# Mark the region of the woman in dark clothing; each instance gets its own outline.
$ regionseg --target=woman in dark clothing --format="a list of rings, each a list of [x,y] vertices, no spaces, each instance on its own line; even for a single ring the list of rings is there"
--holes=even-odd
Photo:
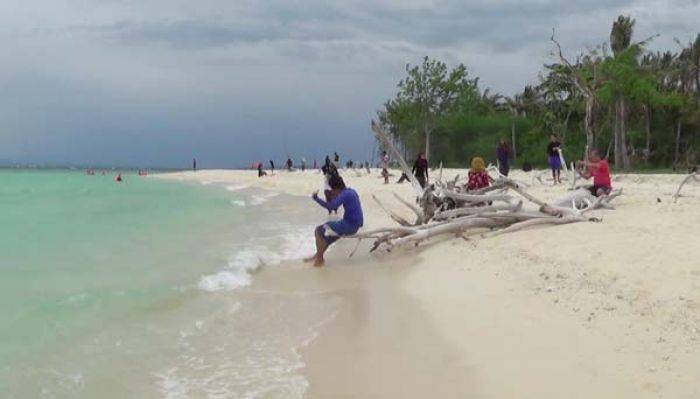
[[[423,189],[426,187],[428,180],[428,163],[424,153],[419,153],[418,157],[415,162],[413,167],[412,172],[417,179]]]
[[[547,147],[547,151],[548,163],[552,171],[553,181],[554,179],[554,184],[561,183],[560,175],[561,165],[561,160],[559,152],[561,144],[558,140],[555,135],[550,135],[550,141]]]
[[[497,147],[496,152],[498,163],[499,173],[504,176],[508,176],[509,170],[509,165],[510,151],[507,143],[505,139],[501,139]]]

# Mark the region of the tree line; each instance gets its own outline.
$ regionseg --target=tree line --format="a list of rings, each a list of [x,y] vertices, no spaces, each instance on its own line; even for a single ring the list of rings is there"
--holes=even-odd
[[[379,121],[409,156],[424,151],[432,164],[464,165],[473,155],[493,159],[497,140],[509,140],[515,162],[541,165],[545,163],[544,149],[551,133],[557,135],[571,159],[582,157],[586,148],[596,148],[613,162],[616,169],[666,168],[681,169],[697,164],[700,153],[700,33],[693,42],[686,43],[676,40],[678,51],[651,52],[646,48],[655,37],[633,42],[635,20],[621,15],[612,24],[609,43],[583,51],[573,59],[567,58],[553,30],[551,41],[555,61],[544,65],[537,84],[525,86],[523,90],[510,97],[479,88],[479,78],[470,76],[464,64],[449,68],[444,62],[425,57],[420,65],[406,65],[406,75],[398,84],[396,96],[386,102],[378,114]]]

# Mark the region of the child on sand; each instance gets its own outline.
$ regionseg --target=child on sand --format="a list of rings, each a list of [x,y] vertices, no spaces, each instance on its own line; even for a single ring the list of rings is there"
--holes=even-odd
[[[471,168],[468,174],[468,182],[465,188],[469,191],[472,191],[491,186],[490,185],[490,177],[486,171],[484,160],[480,157],[474,157],[471,162]]]
[[[343,219],[336,221],[330,221],[318,226],[315,230],[316,252],[313,256],[305,259],[306,262],[313,262],[314,266],[319,267],[323,266],[325,261],[323,256],[329,246],[342,237],[351,235],[356,233],[363,224],[363,214],[360,200],[356,191],[346,187],[342,178],[337,175],[332,175],[329,180],[329,184],[334,194],[334,198],[330,203],[323,200],[318,197],[318,192],[313,193],[312,198],[321,206],[330,211],[337,210],[341,205],[344,210]]]
[[[609,165],[606,159],[601,159],[598,150],[592,148],[589,152],[589,161],[580,161],[580,165],[587,168],[582,173],[583,178],[589,178],[593,177],[593,185],[587,188],[596,197],[609,194],[612,189]]]

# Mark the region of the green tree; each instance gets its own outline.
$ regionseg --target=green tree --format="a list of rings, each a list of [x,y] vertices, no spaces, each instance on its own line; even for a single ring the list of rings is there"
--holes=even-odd
[[[450,70],[445,63],[425,57],[420,66],[406,66],[407,76],[399,82],[397,96],[385,104],[384,119],[392,125],[397,136],[406,139],[411,137],[415,139],[419,131],[423,135],[426,157],[430,157],[430,143],[431,135],[440,119],[454,109],[463,104],[463,99],[471,96],[478,91],[476,79],[470,79],[465,66],[461,64]],[[413,145],[414,139],[407,140]]]

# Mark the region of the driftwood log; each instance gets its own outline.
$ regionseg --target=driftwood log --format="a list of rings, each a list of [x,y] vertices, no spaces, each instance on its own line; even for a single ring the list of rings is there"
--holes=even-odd
[[[465,233],[480,233],[491,236],[501,235],[544,225],[558,225],[585,221],[600,222],[599,218],[588,216],[589,212],[596,209],[613,209],[610,201],[622,194],[622,190],[615,190],[608,195],[595,197],[588,190],[575,187],[577,172],[572,163],[572,191],[548,203],[534,196],[527,191],[528,184],[503,176],[493,167],[487,168],[497,176],[492,186],[484,189],[468,192],[457,184],[458,176],[453,181],[443,182],[441,172],[438,179],[424,189],[420,185],[391,139],[376,122],[372,121],[372,129],[377,137],[391,152],[411,182],[416,194],[417,205],[393,193],[395,200],[415,215],[415,221],[411,222],[388,207],[373,194],[372,197],[386,214],[399,225],[359,233],[349,237],[359,240],[353,254],[362,240],[373,240],[370,252],[381,248],[390,251],[395,248],[408,245],[416,246],[437,236],[455,235],[464,237]],[[696,173],[685,179],[677,191],[676,197],[684,184],[691,179],[700,180]],[[535,205],[526,208],[525,202]],[[541,176],[536,179],[542,181]]]
[[[690,181],[700,182],[700,171],[696,171],[696,172],[690,174],[683,179],[678,188],[673,196],[674,200],[675,203],[681,195],[681,191],[684,185]]]
[[[623,192],[617,189],[606,196],[594,197],[588,190],[580,189],[572,191],[561,197],[549,202],[544,201],[530,194],[523,183],[515,181],[504,176],[499,176],[491,187],[473,192],[464,192],[456,185],[456,181],[444,183],[440,179],[423,191],[418,200],[419,207],[393,193],[395,199],[417,217],[414,222],[410,222],[385,205],[373,194],[374,199],[379,205],[399,226],[387,227],[360,233],[350,237],[358,240],[358,244],[364,240],[373,240],[370,252],[380,249],[388,251],[404,246],[416,246],[435,237],[452,235],[464,237],[465,233],[480,234],[485,237],[506,234],[540,226],[550,226],[587,221],[592,222],[600,222],[599,218],[588,216],[589,212],[596,209],[612,209],[610,202]],[[533,204],[529,208],[525,206],[526,202]]]

